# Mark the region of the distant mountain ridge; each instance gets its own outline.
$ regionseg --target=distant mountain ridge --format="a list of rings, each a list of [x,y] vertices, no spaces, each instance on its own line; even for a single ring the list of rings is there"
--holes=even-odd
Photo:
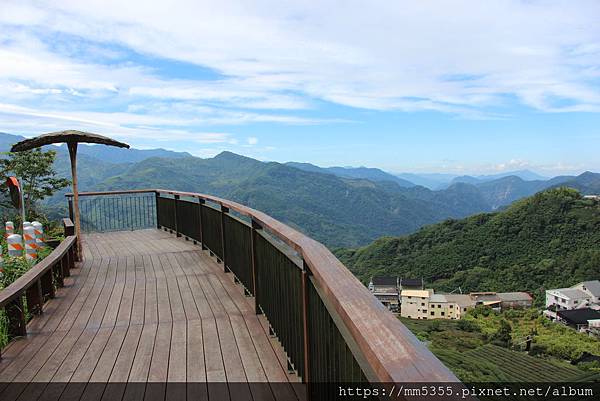
[[[286,165],[306,171],[319,172],[321,173],[332,174],[342,177],[349,178],[366,179],[376,182],[387,181],[394,182],[402,187],[410,188],[415,186],[415,184],[407,180],[403,179],[379,169],[375,168],[359,167],[328,167],[324,168],[309,163],[287,162]]]
[[[550,187],[567,185],[586,193],[600,193],[600,174],[585,173],[578,177],[564,176],[545,181],[525,181],[518,177],[508,177],[476,184],[457,182],[442,190],[433,190],[397,179],[381,170],[366,168],[342,168],[324,169],[309,164],[264,162],[230,152],[223,152],[212,158],[203,159],[191,156],[186,153],[163,150],[125,150],[108,147],[81,145],[78,166],[80,191],[99,190],[134,189],[157,187],[186,191],[211,193],[244,203],[263,211],[304,232],[331,247],[350,247],[363,245],[381,236],[410,234],[423,226],[451,218],[460,218],[505,207],[516,200]],[[55,168],[58,174],[68,178],[70,174],[68,155],[64,147],[54,147],[58,152]],[[56,218],[64,215],[64,196],[66,189],[46,201],[47,206],[56,211]],[[22,137],[0,133],[0,150],[5,151]]]

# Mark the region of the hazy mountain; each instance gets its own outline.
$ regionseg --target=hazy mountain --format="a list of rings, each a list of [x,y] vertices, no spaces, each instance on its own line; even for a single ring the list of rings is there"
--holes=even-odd
[[[287,162],[286,165],[307,171],[332,174],[342,177],[348,178],[365,179],[376,182],[389,181],[394,182],[403,187],[412,187],[416,185],[408,180],[405,180],[376,168],[358,167],[331,167],[323,168],[309,163]]]
[[[460,217],[484,210],[489,210],[479,194],[457,188],[437,194],[425,188],[403,188],[389,181],[376,182],[364,179],[345,178],[329,173],[312,172],[277,163],[265,163],[229,152],[224,152],[213,158],[205,159],[190,157],[177,159],[151,158],[129,165],[120,165],[120,171],[92,185],[97,190],[107,190],[158,187],[180,190],[210,193],[240,202],[263,211],[302,231],[332,247],[364,244],[382,235],[396,235],[413,232],[423,225],[438,221],[448,217]]]
[[[417,185],[423,186],[427,188],[435,190],[447,187],[453,179],[458,176],[454,174],[434,173],[400,173],[394,175],[402,179],[404,179]]]
[[[489,175],[485,175],[471,176],[467,175],[454,178],[451,183],[463,182],[462,183],[478,184],[482,183],[496,180],[511,176],[517,177],[525,181],[546,181],[550,178],[539,175],[536,173],[529,170],[520,170],[516,171],[513,171]]]

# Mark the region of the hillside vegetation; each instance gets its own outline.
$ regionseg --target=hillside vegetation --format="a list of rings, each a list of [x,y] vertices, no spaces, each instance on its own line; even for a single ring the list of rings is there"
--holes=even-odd
[[[341,249],[336,252],[339,258],[360,278],[366,282],[372,275],[391,274],[409,277],[424,277],[427,284],[441,290],[452,290],[459,287],[464,291],[531,291],[542,302],[543,289],[568,286],[586,279],[597,279],[600,275],[600,208],[598,201],[583,198],[575,189],[559,188],[545,191],[515,203],[502,212],[481,214],[458,220],[450,220],[423,228],[416,233],[405,237],[388,237],[382,238],[365,247],[357,249]]]
[[[544,318],[535,310],[511,310],[500,314],[485,308],[478,308],[469,313],[463,320],[456,321],[446,320],[421,320],[401,319],[403,323],[420,339],[428,344],[429,349],[453,371],[461,380],[469,382],[525,382],[572,381],[595,380],[600,379],[600,371],[596,368],[582,364],[577,366],[571,365],[570,361],[579,357],[584,352],[595,354],[600,353],[600,343],[595,339],[564,326],[555,324]],[[508,343],[500,344],[497,339],[503,325],[508,325]],[[525,352],[525,338],[532,334],[533,342],[530,352]]]

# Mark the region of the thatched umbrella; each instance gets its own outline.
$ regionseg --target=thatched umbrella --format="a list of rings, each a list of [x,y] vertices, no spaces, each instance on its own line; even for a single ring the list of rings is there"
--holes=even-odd
[[[34,138],[24,140],[12,146],[11,152],[17,152],[29,150],[43,146],[58,143],[66,143],[68,147],[70,157],[72,177],[72,186],[74,198],[74,212],[75,226],[77,238],[77,258],[81,261],[81,242],[80,219],[78,200],[79,199],[77,185],[76,162],[77,146],[79,142],[88,143],[94,143],[125,148],[129,148],[129,145],[101,135],[74,130],[64,130],[66,131],[55,132],[44,134]]]

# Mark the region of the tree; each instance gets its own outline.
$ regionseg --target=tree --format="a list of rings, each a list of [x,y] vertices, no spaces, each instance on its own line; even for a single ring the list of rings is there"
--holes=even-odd
[[[36,214],[36,203],[41,200],[52,195],[57,191],[68,186],[70,181],[64,178],[57,177],[53,168],[53,164],[57,153],[53,150],[43,151],[39,148],[34,150],[15,153],[9,152],[4,153],[7,157],[0,160],[1,174],[4,182],[8,176],[13,175],[20,179],[23,187],[25,206],[28,218]],[[7,186],[3,185],[0,187],[5,198],[8,191]],[[6,202],[1,206],[9,206]]]
[[[492,340],[493,343],[504,347],[510,347],[512,337],[511,336],[512,328],[509,322],[504,319],[500,319],[500,326],[498,330],[494,334]]]

